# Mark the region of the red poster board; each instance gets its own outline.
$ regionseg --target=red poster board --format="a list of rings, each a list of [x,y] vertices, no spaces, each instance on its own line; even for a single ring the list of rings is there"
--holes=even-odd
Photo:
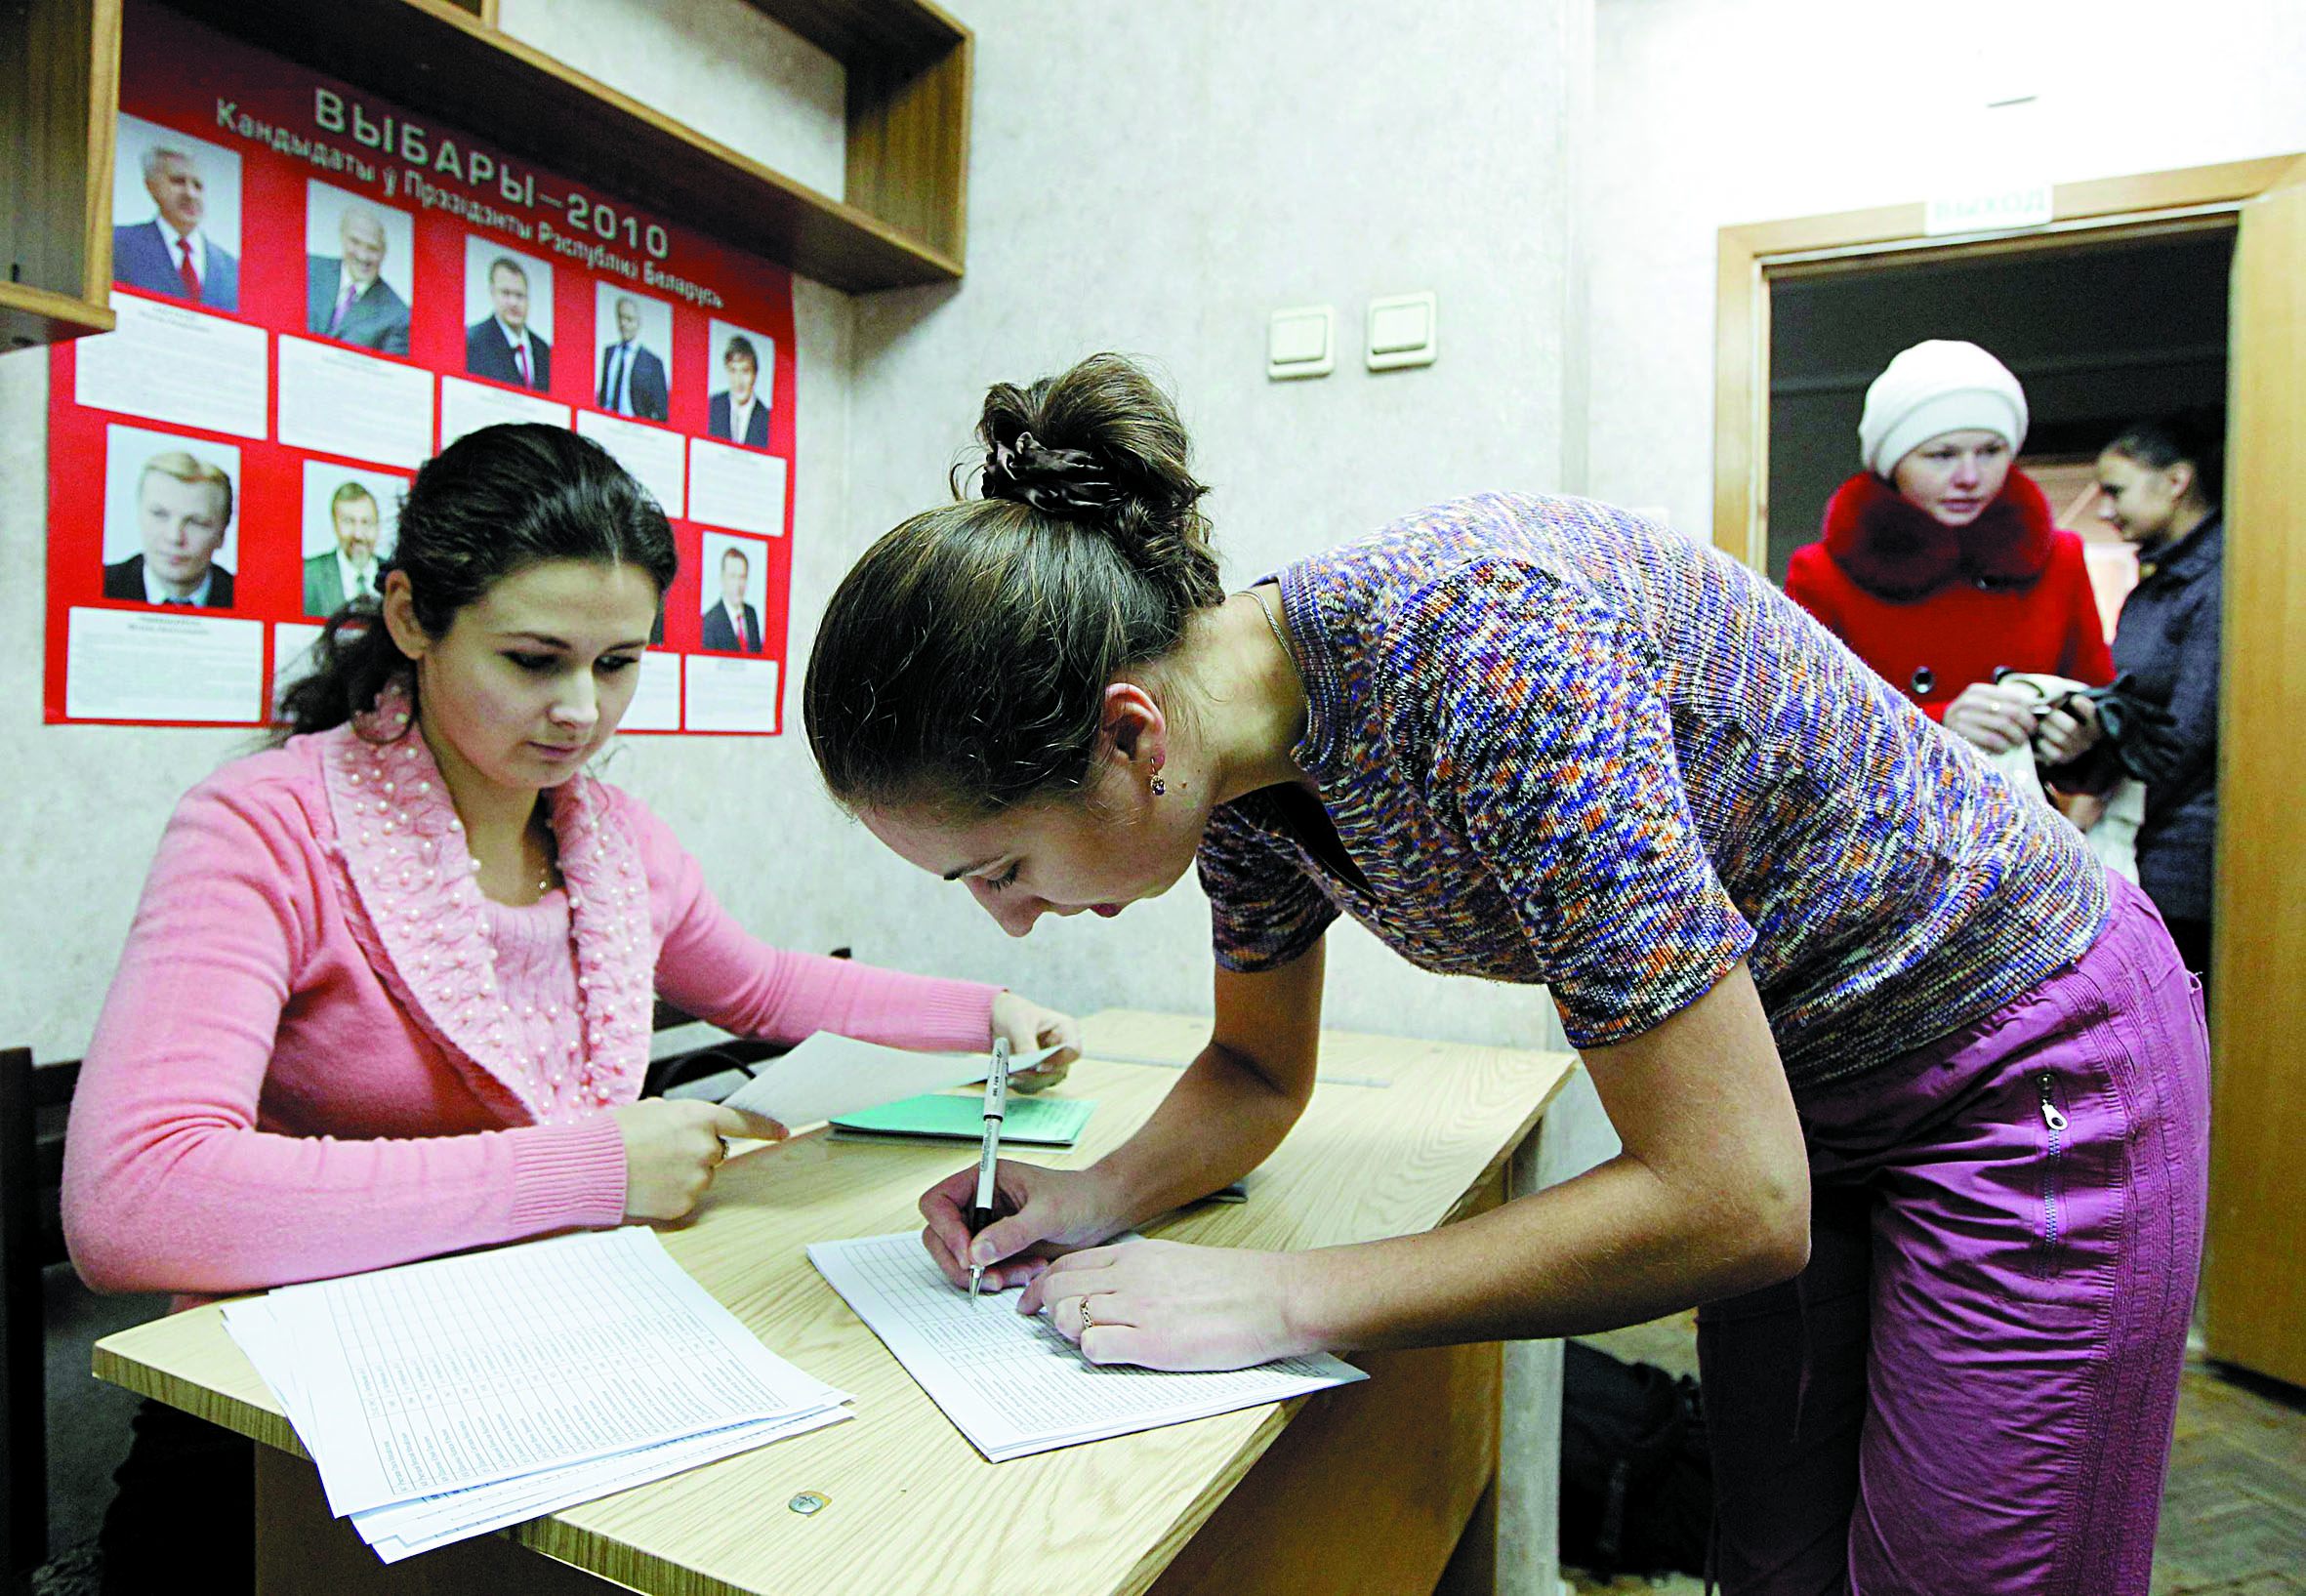
[[[665,506],[682,560],[627,730],[776,733],[780,728],[789,588],[796,389],[791,274],[361,92],[139,0],[128,0],[124,26],[114,213],[116,333],[55,346],[52,356],[46,720],[154,724],[256,724],[335,604],[359,601],[391,545],[397,489],[432,453],[474,427],[516,418],[568,426],[603,443]]]

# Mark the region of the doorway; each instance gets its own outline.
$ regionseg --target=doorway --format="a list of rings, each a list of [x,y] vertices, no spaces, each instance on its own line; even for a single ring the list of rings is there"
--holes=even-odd
[[[1850,474],[1861,382],[1843,423],[1832,416],[1834,385],[1850,373],[1820,372],[1815,395],[1791,383],[1785,424],[1801,433],[1803,400],[1822,415],[1820,443],[1775,447],[1773,330],[1777,317],[1835,316],[1866,297],[1867,274],[1904,272],[1947,304],[1990,298],[1979,290],[1997,272],[2183,278],[2226,270],[2224,335],[2195,312],[2136,368],[2165,385],[2110,422],[2086,413],[2132,396],[2110,385],[2108,404],[2064,402],[2018,371],[2050,429],[2029,440],[2037,452],[2092,449],[2132,414],[2176,409],[2188,384],[2226,401],[2229,444],[2213,1042],[2213,1102],[2209,1234],[2203,1280],[2203,1323],[2213,1358],[2306,1386],[2306,1239],[2287,1168],[2306,1122],[2306,826],[2297,813],[2306,779],[2306,157],[2290,156],[2056,187],[2052,223],[1997,235],[1927,237],[1922,204],[1722,229],[1719,239],[1714,545],[1777,577],[1791,549],[1815,537],[1823,502],[1810,478]],[[1975,318],[1953,330],[1891,334],[1865,378],[1919,336],[1962,336],[1996,347]],[[2223,368],[2203,346],[2224,344]]]

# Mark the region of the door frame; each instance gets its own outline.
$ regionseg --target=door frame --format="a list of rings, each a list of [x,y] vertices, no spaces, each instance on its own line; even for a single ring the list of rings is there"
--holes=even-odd
[[[2236,229],[2235,287],[2229,321],[2227,512],[2246,535],[2226,540],[2211,1036],[2213,1043],[2209,1234],[2201,1286],[2209,1356],[2306,1385],[2306,1271],[2300,1271],[2294,1198],[2287,1178],[2297,1126],[2306,1121],[2306,828],[2295,818],[2306,776],[2306,155],[2292,155],[2056,185],[2050,224],[2001,232],[1929,237],[1920,203],[1721,228],[1718,239],[1714,546],[1766,573],[1771,279],[2013,251],[2072,248],[2193,228]]]

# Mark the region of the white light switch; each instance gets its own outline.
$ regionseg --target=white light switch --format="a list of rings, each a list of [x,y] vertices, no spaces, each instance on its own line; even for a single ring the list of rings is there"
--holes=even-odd
[[[1435,293],[1427,292],[1373,300],[1368,304],[1366,359],[1369,370],[1379,370],[1433,363],[1437,354],[1437,313]]]
[[[1278,380],[1325,376],[1335,369],[1335,307],[1318,306],[1273,311],[1269,326],[1268,378]]]

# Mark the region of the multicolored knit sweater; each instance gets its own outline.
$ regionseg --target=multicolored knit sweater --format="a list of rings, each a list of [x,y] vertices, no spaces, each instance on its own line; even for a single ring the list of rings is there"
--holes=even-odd
[[[1309,695],[1309,725],[1295,752],[1362,881],[1323,864],[1270,790],[1219,808],[1199,855],[1220,964],[1251,972],[1290,962],[1345,912],[1422,968],[1548,986],[1574,1046],[1607,1046],[1653,1029],[1748,958],[1791,1083],[1799,1087],[1868,1069],[1993,1011],[2081,953],[2106,918],[2104,877],[2076,833],[2045,805],[2026,799],[1762,579],[1715,551],[1599,503],[1487,495],[1441,506],[1281,571],[1278,582]]]

